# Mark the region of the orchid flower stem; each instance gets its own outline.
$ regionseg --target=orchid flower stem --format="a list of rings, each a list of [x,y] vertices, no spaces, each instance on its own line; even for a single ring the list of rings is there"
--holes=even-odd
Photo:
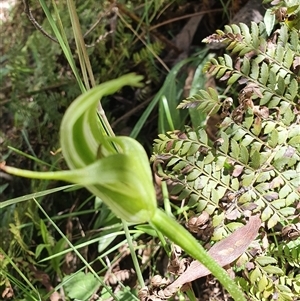
[[[220,266],[216,262],[205,250],[193,236],[185,229],[174,219],[170,218],[166,213],[159,209],[157,209],[155,213],[150,222],[150,223],[155,229],[159,231],[179,246],[191,256],[202,263],[206,267],[210,270],[213,275],[217,278],[227,291],[231,294],[232,298],[236,301],[246,301],[244,295],[237,285],[234,280],[230,278],[226,271]]]
[[[127,242],[129,246],[130,251],[133,262],[133,263],[138,280],[141,287],[141,288],[145,287],[145,285],[141,270],[138,261],[133,244],[131,234],[130,236],[128,225],[126,221],[124,220],[122,220],[123,227],[125,234]]]

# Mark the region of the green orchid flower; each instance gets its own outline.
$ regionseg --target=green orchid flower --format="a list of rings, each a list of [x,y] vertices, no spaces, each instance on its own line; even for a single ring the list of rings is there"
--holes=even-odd
[[[235,283],[221,266],[217,264],[191,234],[173,219],[157,207],[155,190],[152,181],[152,174],[147,155],[143,147],[135,140],[129,137],[112,137],[107,135],[100,118],[96,113],[97,104],[103,96],[114,93],[125,85],[140,86],[141,76],[129,74],[100,85],[79,96],[68,108],[63,118],[60,130],[60,142],[63,155],[70,169],[66,171],[44,172],[37,172],[20,169],[0,164],[0,168],[11,174],[28,178],[62,180],[84,186],[96,196],[100,197],[116,215],[127,222],[136,223],[143,223],[148,222],[155,228],[209,269],[218,279],[233,297],[235,301],[245,301],[243,294]]]

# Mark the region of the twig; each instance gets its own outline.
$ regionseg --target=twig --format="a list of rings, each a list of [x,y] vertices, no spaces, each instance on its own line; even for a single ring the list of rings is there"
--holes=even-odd
[[[51,40],[56,43],[59,43],[57,39],[56,38],[52,36],[43,29],[41,25],[37,22],[31,12],[29,5],[28,0],[23,0],[24,6],[24,11],[28,17],[28,18],[35,27],[38,30],[45,36]]]
[[[24,11],[28,18],[37,30],[41,32],[41,33],[52,41],[56,43],[59,43],[57,39],[44,30],[41,25],[37,22],[32,13],[30,9],[28,0],[23,0],[24,6]],[[111,28],[111,30],[102,35],[100,35],[98,39],[93,43],[89,45],[85,44],[86,47],[89,48],[93,47],[98,43],[103,40],[109,35],[113,33],[115,30],[115,26],[112,25],[113,22],[110,22]],[[110,13],[110,9],[96,21],[92,26],[82,37],[86,37],[91,31],[93,31],[100,22],[102,18]],[[115,14],[115,16],[111,19],[116,19],[117,15],[115,9],[118,9],[116,8],[112,8],[112,10]]]
[[[223,11],[223,9],[211,9],[209,10],[203,10],[199,12],[193,13],[178,17],[167,20],[158,24],[154,25],[149,28],[149,32],[150,31],[157,29],[159,27],[182,20],[183,19],[191,18],[196,16],[203,15],[209,13]]]

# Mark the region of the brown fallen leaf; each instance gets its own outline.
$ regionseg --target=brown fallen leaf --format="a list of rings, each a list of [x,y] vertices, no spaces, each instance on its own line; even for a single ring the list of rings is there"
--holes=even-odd
[[[231,263],[235,260],[246,251],[251,242],[254,240],[258,233],[258,231],[261,225],[261,220],[258,214],[250,217],[248,223],[235,231],[230,235],[224,239],[214,245],[208,252],[211,257],[215,259],[218,264],[223,267]],[[193,281],[197,279],[205,276],[211,274],[209,270],[198,261],[193,261],[184,273],[177,278],[174,282],[164,289],[165,294],[172,292],[174,293],[176,290],[185,284]]]

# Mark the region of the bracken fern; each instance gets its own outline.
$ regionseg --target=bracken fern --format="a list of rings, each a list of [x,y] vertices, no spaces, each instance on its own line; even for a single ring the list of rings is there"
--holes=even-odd
[[[218,129],[218,138],[211,142],[204,128],[193,129],[187,126],[184,132],[170,132],[161,135],[155,140],[153,162],[164,167],[157,174],[168,182],[171,197],[186,203],[190,207],[196,207],[198,212],[206,211],[211,217],[214,228],[212,240],[218,241],[239,225],[243,218],[259,212],[267,232],[273,234],[256,251],[255,257],[245,253],[240,260],[244,263],[251,260],[254,264],[246,270],[244,279],[240,279],[240,284],[253,300],[293,300],[300,292],[299,266],[300,258],[299,220],[300,180],[300,95],[299,87],[300,75],[300,50],[299,31],[284,24],[268,38],[265,23],[251,23],[251,28],[244,24],[226,26],[224,31],[219,30],[204,41],[209,42],[221,42],[227,45],[227,54],[211,60],[203,69],[238,92],[236,99],[218,93],[215,89],[201,90],[194,96],[185,100],[179,105],[181,109],[195,107],[210,116],[219,113],[221,120]],[[282,229],[291,229],[286,232]]]

